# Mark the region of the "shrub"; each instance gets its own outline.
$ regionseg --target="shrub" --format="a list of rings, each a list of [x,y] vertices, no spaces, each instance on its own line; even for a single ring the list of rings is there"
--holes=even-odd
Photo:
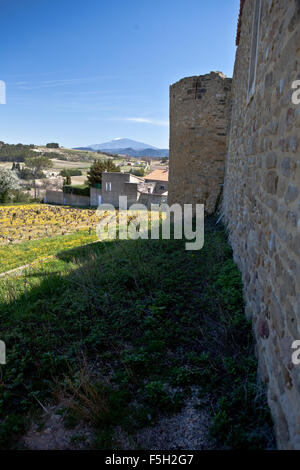
[[[144,168],[134,168],[130,170],[130,173],[136,176],[142,177],[145,176],[145,172]]]
[[[82,176],[82,171],[79,169],[72,169],[74,168],[69,169],[63,168],[65,169],[61,170],[60,175],[63,177],[67,177],[67,175],[71,176]]]
[[[59,144],[57,143],[47,143],[46,146],[48,148],[59,148]]]
[[[87,185],[64,185],[63,187],[63,191],[66,193],[71,194],[85,196],[90,196],[90,187]]]

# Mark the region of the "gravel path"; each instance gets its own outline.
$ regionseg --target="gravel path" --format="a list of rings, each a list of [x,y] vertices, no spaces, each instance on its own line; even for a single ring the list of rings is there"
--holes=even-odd
[[[195,391],[192,398],[186,401],[185,406],[180,413],[170,416],[165,416],[161,417],[156,425],[141,429],[134,436],[130,436],[125,437],[124,431],[116,430],[116,438],[123,449],[129,450],[133,449],[154,450],[208,450],[216,448],[216,444],[209,437],[209,430],[210,420],[208,412],[204,409],[194,408],[198,402]]]
[[[209,429],[210,419],[206,410],[195,408],[197,400],[194,396],[187,401],[185,406],[180,413],[169,416],[162,416],[155,425],[144,428],[140,430],[134,435],[128,435],[125,430],[118,427],[115,430],[115,449],[133,450],[137,449],[150,450],[205,450],[216,449],[216,445],[209,437]],[[20,445],[26,449],[37,450],[52,450],[85,449],[92,446],[94,435],[93,429],[87,425],[81,424],[72,429],[67,429],[64,425],[63,416],[57,414],[59,407],[52,406],[46,409],[38,423],[33,423],[27,433],[21,440]]]

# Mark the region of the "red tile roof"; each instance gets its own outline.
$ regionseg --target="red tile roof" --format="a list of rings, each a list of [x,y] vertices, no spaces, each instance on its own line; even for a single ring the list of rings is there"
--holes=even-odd
[[[145,177],[145,180],[164,181],[168,181],[168,170],[165,170],[159,169],[153,171]]]
[[[241,32],[242,18],[243,9],[245,4],[246,0],[240,0],[240,8],[238,22],[237,32],[236,39],[236,46],[240,45],[239,44]]]

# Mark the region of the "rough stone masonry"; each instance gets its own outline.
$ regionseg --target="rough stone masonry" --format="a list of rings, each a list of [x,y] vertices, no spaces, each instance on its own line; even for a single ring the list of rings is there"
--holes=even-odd
[[[235,259],[243,275],[247,315],[252,318],[257,341],[257,349],[261,374],[268,387],[268,399],[275,422],[278,446],[282,449],[300,449],[300,366],[292,362],[293,342],[300,339],[300,106],[292,102],[292,83],[300,78],[300,0],[247,0],[241,2],[241,11],[238,35],[238,43],[233,80],[232,97],[233,102],[224,192],[224,211]]]
[[[205,211],[210,214],[214,211],[222,186],[224,178],[227,127],[230,108],[230,101],[231,79],[227,78],[220,72],[212,72],[206,75],[185,78],[170,86],[170,153],[169,192],[168,203],[191,204],[201,203],[205,204]]]
[[[300,339],[300,105],[293,102],[293,82],[300,79],[300,0],[241,0],[235,67],[230,98],[230,80],[218,73],[184,79],[170,87],[170,166],[169,199],[171,203],[205,202],[207,213],[214,210],[223,177],[227,132],[228,138],[223,204],[223,211],[235,259],[243,275],[247,316],[253,320],[261,375],[267,386],[269,403],[275,423],[278,447],[282,449],[300,449],[300,366],[292,362],[293,342]],[[225,120],[230,111],[230,119]]]

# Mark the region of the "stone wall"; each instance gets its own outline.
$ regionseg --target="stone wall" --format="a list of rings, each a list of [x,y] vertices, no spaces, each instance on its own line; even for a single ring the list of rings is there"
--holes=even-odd
[[[231,79],[227,78],[220,72],[212,72],[206,75],[185,78],[170,86],[170,158],[169,181],[169,193],[168,200],[169,204],[204,203],[207,214],[213,212],[215,208],[224,178],[224,172],[226,148],[226,137],[228,122],[228,115],[230,108],[230,99]]]
[[[65,193],[62,191],[58,191],[46,190],[46,194],[44,200],[45,203],[63,205],[67,205],[81,207],[86,207],[90,205],[90,197],[80,195]]]
[[[235,258],[243,274],[247,316],[252,317],[257,341],[257,349],[262,377],[268,385],[268,399],[275,422],[279,449],[300,449],[300,366],[293,365],[291,347],[294,340],[300,339],[300,147],[300,106],[292,104],[292,82],[300,77],[300,0],[262,0],[256,80],[253,97],[248,96],[248,80],[253,16],[255,0],[245,0],[241,20],[240,38],[236,56],[232,92],[233,104],[226,171],[223,207]]]
[[[65,193],[65,195],[64,204],[77,207],[86,207],[90,206],[90,197],[88,196],[79,195],[75,194],[71,194]]]
[[[155,193],[142,193],[140,196],[139,203],[143,204],[149,209],[151,209],[151,205],[158,205],[165,204],[169,201],[166,195],[159,194]]]
[[[45,203],[50,203],[62,205],[64,204],[64,193],[61,191],[46,190],[46,194],[44,200]]]

